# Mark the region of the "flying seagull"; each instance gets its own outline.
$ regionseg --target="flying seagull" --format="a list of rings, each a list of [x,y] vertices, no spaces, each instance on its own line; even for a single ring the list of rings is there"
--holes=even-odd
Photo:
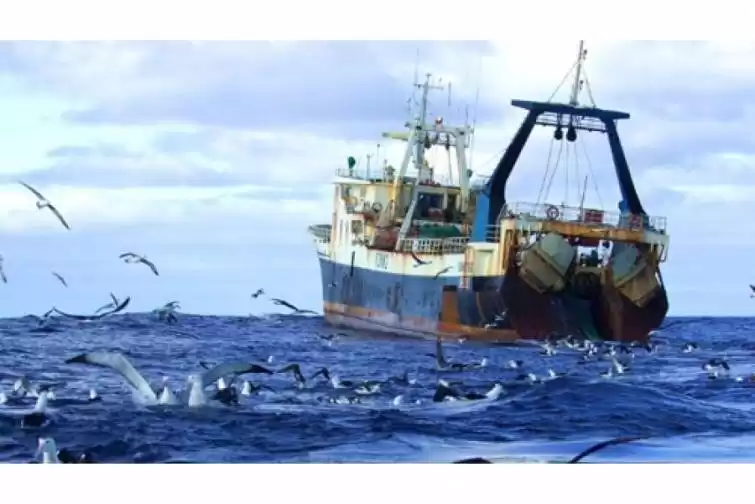
[[[264,294],[264,290],[261,288],[255,292],[251,294],[251,297],[255,299]]]
[[[130,252],[120,254],[119,258],[123,259],[127,263],[142,263],[149,267],[156,276],[160,276],[155,265],[146,258],[146,256],[141,256],[137,254]]]
[[[290,309],[294,312],[298,314],[312,314],[316,315],[317,313],[311,310],[304,310],[300,309],[294,305],[284,300],[277,298],[272,298],[271,301],[277,305],[286,307]]]
[[[3,283],[7,283],[7,278],[4,271],[4,258],[1,254],[0,257],[0,279]]]
[[[115,309],[119,305],[119,301],[112,292],[111,294],[110,292],[110,296],[112,300],[113,301],[102,306],[95,311],[95,314],[99,314],[101,312],[105,310],[111,309]]]
[[[70,230],[70,227],[66,221],[57,209],[57,208],[50,203],[41,193],[31,186],[22,181],[18,182],[25,187],[35,195],[38,199],[36,205],[38,209],[48,208],[58,219],[63,225],[66,229]]]
[[[62,286],[68,287],[68,285],[66,281],[61,275],[56,272],[52,272],[52,274],[64,285]]]
[[[62,311],[54,307],[52,310],[56,313],[67,318],[83,321],[89,321],[98,320],[113,314],[118,313],[127,307],[130,302],[130,297],[126,297],[122,302],[109,311],[88,315],[70,314]]]
[[[429,261],[424,261],[421,259],[412,251],[410,254],[412,258],[415,262],[414,267],[415,268],[425,265],[428,265],[432,263]]]

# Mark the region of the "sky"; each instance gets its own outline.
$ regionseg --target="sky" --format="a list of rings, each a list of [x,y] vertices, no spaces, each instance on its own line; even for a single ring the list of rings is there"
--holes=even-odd
[[[53,305],[68,312],[87,313],[108,301],[108,293],[132,297],[131,310],[146,311],[178,298],[185,312],[208,314],[243,314],[281,311],[266,300],[249,298],[259,286],[304,308],[322,309],[318,264],[306,226],[330,221],[333,173],[352,155],[363,163],[367,154],[376,154],[382,131],[402,129],[416,67],[452,83],[451,92],[432,95],[430,113],[461,123],[466,109],[477,119],[472,169],[481,175],[491,172],[525,114],[509,105],[512,99],[548,100],[575,60],[577,43],[544,41],[526,47],[510,42],[0,42],[0,249],[9,283],[0,286],[0,317],[44,312]],[[749,138],[755,124],[755,45],[743,43],[587,41],[586,71],[596,105],[629,112],[632,118],[619,124],[625,151],[647,213],[667,217],[671,244],[663,275],[668,287],[672,315],[750,315],[754,308],[747,284],[755,280],[750,258],[755,249],[755,225],[746,224],[755,214],[755,141]],[[561,164],[551,189],[550,199],[575,203],[588,165],[592,174],[585,202],[614,211],[619,195],[605,137],[596,133],[583,138],[584,147]],[[535,201],[545,172],[551,131],[542,129],[528,143],[507,191],[508,201]],[[16,181],[32,183],[63,212],[73,230],[65,231],[49,212],[36,210],[34,197]],[[130,251],[148,256],[162,272],[158,278],[141,265],[122,264],[117,255]],[[398,166],[402,145],[381,146],[380,152]],[[50,272],[62,273],[70,286],[65,289]],[[568,100],[568,83],[556,96]]]

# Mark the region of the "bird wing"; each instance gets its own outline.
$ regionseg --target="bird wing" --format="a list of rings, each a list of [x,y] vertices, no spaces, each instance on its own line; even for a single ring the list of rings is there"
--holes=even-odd
[[[310,314],[317,315],[318,313],[314,311],[310,310],[297,310],[297,313],[302,314]]]
[[[598,443],[586,449],[568,461],[567,463],[577,463],[586,456],[609,446],[628,443],[634,441],[648,438],[650,436],[633,436],[631,437],[619,437]]]
[[[436,390],[433,397],[433,402],[441,402],[446,398],[444,397],[450,396],[458,399],[459,394],[449,387],[442,383],[438,383]]]
[[[53,311],[58,314],[67,318],[78,320],[96,320],[102,318],[109,313],[105,313],[89,315],[69,314],[71,313],[64,312],[56,308],[53,308]]]
[[[447,366],[447,362],[443,351],[442,342],[439,336],[436,340],[436,346],[435,357],[437,362],[439,366],[443,367]]]
[[[3,283],[7,283],[7,278],[4,272],[4,270],[0,269],[0,278],[2,279]]]
[[[259,365],[241,361],[232,361],[217,365],[206,371],[201,374],[202,386],[206,387],[217,381],[220,377],[235,376],[250,373],[257,373],[274,374],[272,371]]]
[[[55,272],[51,273],[66,287],[68,287],[67,283],[63,277],[59,274]]]
[[[754,293],[755,291],[755,285],[751,284],[749,286]]]
[[[276,304],[287,307],[288,308],[294,311],[299,312],[301,311],[294,305],[284,300],[276,298],[273,298],[272,301]]]
[[[133,258],[139,257],[141,257],[132,252],[127,252],[119,255],[119,258],[124,259],[130,257],[135,257]]]
[[[155,265],[150,261],[144,258],[141,258],[140,261],[141,262],[148,266],[156,276],[159,276],[159,273]]]
[[[70,227],[62,215],[57,209],[56,207],[51,204],[48,204],[48,207],[63,225],[66,229],[70,230]]]
[[[117,299],[113,293],[110,293],[110,296],[113,302],[113,306],[117,306],[119,303],[118,299]]]
[[[423,261],[417,257],[415,253],[412,251],[410,251],[410,254],[414,261],[418,264],[423,264]]]
[[[47,201],[46,200],[46,198],[38,191],[34,188],[28,184],[22,181],[18,182],[25,187],[35,195],[38,199]]]
[[[95,311],[95,314],[98,314],[104,310],[111,309],[115,307],[116,306],[112,303],[108,303],[108,304],[102,306]]]
[[[130,297],[126,297],[124,300],[115,306],[112,311],[106,313],[109,314],[113,314],[118,313],[125,309],[129,304],[131,300]]]
[[[148,398],[157,401],[157,396],[145,378],[137,371],[126,357],[122,354],[117,352],[97,351],[78,355],[65,361],[67,364],[78,363],[101,367],[109,368],[121,375],[131,387]]]

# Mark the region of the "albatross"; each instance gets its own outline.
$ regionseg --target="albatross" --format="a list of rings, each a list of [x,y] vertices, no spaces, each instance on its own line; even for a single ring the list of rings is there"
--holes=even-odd
[[[142,256],[131,252],[127,252],[120,255],[119,258],[124,260],[125,263],[129,264],[140,263],[144,264],[151,269],[152,272],[157,276],[159,276],[159,273],[156,267],[152,262],[148,260],[146,256]]]
[[[439,336],[436,340],[436,348],[434,354],[427,354],[427,355],[436,359],[436,369],[439,371],[463,371],[473,369],[479,369],[485,367],[487,364],[487,359],[483,358],[479,363],[459,363],[447,361],[444,355],[441,338]]]
[[[255,373],[272,375],[274,372],[262,366],[252,363],[240,361],[234,361],[217,365],[212,368],[201,373],[195,373],[188,376],[187,381],[190,387],[189,392],[188,404],[191,408],[206,404],[207,398],[205,394],[204,389],[216,382],[221,378],[230,376],[234,378],[241,375]]]
[[[64,287],[68,287],[68,285],[66,281],[61,275],[56,272],[52,272],[53,277],[54,276],[61,282]]]
[[[105,317],[119,312],[126,308],[129,304],[131,299],[127,296],[119,305],[112,309],[113,310],[88,315],[74,314],[67,313],[60,310],[55,307],[52,308],[52,311],[67,318],[88,322],[101,319]]]
[[[31,186],[22,181],[18,182],[25,187],[34,194],[37,198],[36,207],[40,209],[48,208],[58,219],[66,229],[70,230],[70,227],[66,221],[56,207],[51,204],[41,193]]]
[[[297,314],[312,314],[317,315],[317,313],[311,310],[305,310],[301,309],[290,303],[284,300],[277,298],[271,298],[272,302],[277,305],[286,307],[290,309]]]

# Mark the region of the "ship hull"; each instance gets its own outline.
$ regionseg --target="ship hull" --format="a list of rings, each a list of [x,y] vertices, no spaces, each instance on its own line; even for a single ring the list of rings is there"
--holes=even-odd
[[[498,290],[489,289],[479,292],[457,288],[460,278],[456,276],[443,276],[437,279],[430,276],[400,274],[341,264],[321,256],[320,262],[323,290],[323,308],[326,321],[333,326],[362,330],[384,332],[411,337],[457,339],[462,336],[472,340],[496,343],[510,343],[521,338],[505,318],[494,328],[485,328],[486,324],[506,310]],[[473,281],[479,285],[500,285],[502,279],[488,278],[478,278]]]
[[[361,330],[383,332],[409,337],[457,339],[463,337],[469,340],[493,343],[511,343],[521,340],[542,340],[553,334],[570,334],[581,337],[643,343],[648,340],[650,331],[659,327],[666,315],[668,304],[663,287],[645,307],[639,308],[623,297],[602,295],[593,300],[580,299],[574,296],[536,293],[512,270],[506,277],[472,277],[466,284],[470,288],[460,288],[460,276],[444,276],[437,278],[430,276],[401,274],[338,263],[325,256],[319,256],[323,290],[323,308],[326,321],[333,326]],[[617,325],[616,318],[610,315],[618,310],[623,315]]]

